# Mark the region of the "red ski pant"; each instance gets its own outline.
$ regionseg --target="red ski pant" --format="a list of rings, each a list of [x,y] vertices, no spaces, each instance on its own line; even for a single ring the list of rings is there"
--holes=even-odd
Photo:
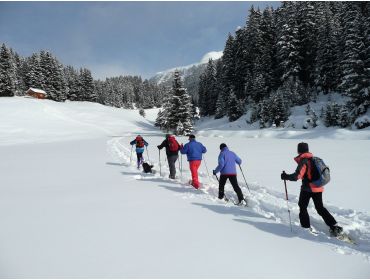
[[[192,176],[192,184],[195,188],[199,188],[200,186],[198,176],[198,170],[200,166],[201,162],[201,160],[192,160],[194,161],[189,161],[191,174]]]

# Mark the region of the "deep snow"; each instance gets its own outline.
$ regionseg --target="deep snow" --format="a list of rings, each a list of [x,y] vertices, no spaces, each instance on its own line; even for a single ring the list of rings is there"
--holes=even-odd
[[[334,129],[329,132],[277,129],[236,131],[233,127],[223,128],[214,121],[204,121],[198,125],[198,139],[208,147],[208,153],[200,169],[203,186],[198,192],[186,184],[190,176],[187,164],[183,158],[184,176],[176,180],[167,180],[168,170],[162,153],[161,158],[163,176],[142,174],[130,161],[130,147],[128,143],[139,132],[150,142],[148,150],[151,161],[159,171],[157,146],[163,139],[163,134],[152,126],[157,110],[146,110],[147,119],[142,118],[137,111],[123,110],[85,102],[56,103],[51,101],[16,97],[0,99],[0,216],[2,223],[0,234],[0,278],[55,278],[59,277],[120,278],[326,278],[370,278],[370,217],[368,174],[370,141],[356,139],[370,139],[369,129],[362,132]],[[296,152],[296,144],[304,138],[310,145],[311,151],[324,159],[331,168],[332,181],[327,187],[323,197],[327,207],[357,242],[357,247],[327,237],[327,228],[310,205],[311,222],[320,233],[317,238],[299,228],[297,198],[300,183],[288,183],[294,233],[290,232],[283,184],[279,177],[282,169],[292,172],[296,166],[293,160]],[[239,181],[249,200],[249,208],[241,208],[218,201],[216,180],[207,176],[206,163],[210,173],[216,165],[218,146],[223,141],[244,160],[243,167],[251,192],[247,190],[239,173]],[[227,195],[235,196],[227,184]]]

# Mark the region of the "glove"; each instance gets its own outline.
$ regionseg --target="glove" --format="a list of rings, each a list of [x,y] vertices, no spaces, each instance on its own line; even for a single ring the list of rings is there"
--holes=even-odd
[[[281,174],[281,180],[288,180],[289,176],[289,175],[285,173],[285,172],[284,170]]]
[[[211,171],[213,172],[213,175],[216,175],[217,174],[216,170]]]
[[[158,145],[157,148],[160,149],[160,145]]]

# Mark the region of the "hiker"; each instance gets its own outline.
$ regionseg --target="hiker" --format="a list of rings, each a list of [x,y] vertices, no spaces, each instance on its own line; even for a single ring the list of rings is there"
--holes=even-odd
[[[175,164],[178,158],[178,153],[180,149],[180,145],[175,138],[175,136],[168,134],[166,134],[166,138],[162,143],[162,144],[157,146],[159,150],[163,149],[164,147],[166,148],[166,152],[170,173],[169,178],[171,179],[175,179],[176,173],[176,168]]]
[[[181,147],[181,151],[180,149],[181,154],[186,154],[189,162],[192,179],[191,184],[194,188],[199,189],[200,185],[198,177],[198,170],[200,166],[202,158],[202,154],[207,152],[206,148],[199,142],[195,141],[195,137],[193,134],[189,135],[189,142],[183,146],[182,144]]]
[[[325,222],[330,228],[330,232],[334,235],[340,234],[343,230],[343,228],[337,225],[337,221],[335,219],[323,205],[322,194],[324,190],[323,186],[317,186],[312,183],[312,179],[315,166],[313,166],[313,154],[309,152],[309,148],[307,143],[301,142],[303,143],[299,143],[297,148],[298,156],[294,158],[298,165],[295,172],[291,174],[287,174],[283,171],[281,175],[282,180],[296,181],[302,178],[302,184],[298,203],[300,210],[299,217],[301,226],[310,230],[313,231],[310,224],[310,219],[307,210],[310,198],[313,200],[317,213],[322,217]]]
[[[130,142],[130,144],[131,146],[136,145],[137,163],[137,168],[139,169],[144,160],[143,157],[144,150],[148,145],[148,144],[143,138],[141,135],[138,135],[134,140]]]
[[[219,192],[218,199],[224,199],[224,188],[228,178],[234,190],[238,197],[239,202],[238,205],[247,205],[242,192],[238,184],[237,179],[236,164],[241,165],[242,161],[234,152],[230,151],[225,143],[220,144],[220,153],[218,159],[218,166],[213,171],[213,176],[220,172],[219,187]]]

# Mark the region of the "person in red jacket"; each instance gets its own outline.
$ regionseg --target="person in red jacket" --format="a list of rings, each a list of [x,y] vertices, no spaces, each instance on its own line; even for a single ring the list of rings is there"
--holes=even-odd
[[[298,152],[298,156],[294,158],[298,165],[295,172],[291,174],[286,174],[284,171],[281,175],[282,180],[296,181],[300,179],[302,180],[302,184],[298,203],[300,210],[299,215],[300,223],[303,228],[307,228],[311,229],[309,214],[308,215],[307,209],[310,199],[312,198],[317,212],[323,219],[326,224],[330,227],[330,232],[334,235],[340,234],[343,230],[343,228],[337,225],[337,221],[323,205],[322,194],[324,190],[323,186],[316,186],[311,183],[312,179],[312,160],[313,154],[309,152],[309,148],[307,143],[302,142],[298,144],[297,150]]]
[[[176,139],[174,135],[168,134],[166,134],[166,138],[162,143],[162,144],[157,146],[159,150],[160,150],[165,147],[166,148],[166,152],[168,164],[169,165],[170,173],[169,178],[171,179],[175,179],[176,177],[176,168],[175,164],[178,159],[178,154],[180,150],[180,145]]]

